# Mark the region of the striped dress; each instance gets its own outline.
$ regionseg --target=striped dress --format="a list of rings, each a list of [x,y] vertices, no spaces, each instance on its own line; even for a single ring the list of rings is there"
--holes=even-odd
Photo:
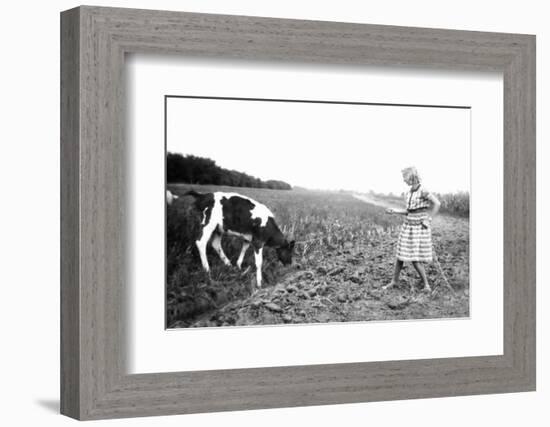
[[[431,227],[422,224],[422,222],[428,219],[428,214],[431,204],[428,191],[419,186],[415,191],[410,190],[406,195],[407,214],[399,235],[397,247],[397,259],[403,261],[411,261],[432,262],[432,248]]]

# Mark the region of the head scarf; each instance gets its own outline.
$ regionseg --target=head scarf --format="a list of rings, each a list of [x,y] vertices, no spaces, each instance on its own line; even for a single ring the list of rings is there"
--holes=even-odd
[[[413,185],[416,185],[420,183],[420,177],[416,168],[412,166],[406,168],[401,171],[403,175],[405,178],[410,177],[412,177]]]

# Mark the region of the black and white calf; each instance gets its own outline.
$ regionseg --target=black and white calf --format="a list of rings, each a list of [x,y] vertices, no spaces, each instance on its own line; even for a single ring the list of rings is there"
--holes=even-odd
[[[195,198],[195,205],[202,213],[201,232],[196,243],[200,256],[202,265],[205,270],[209,272],[209,266],[206,254],[207,245],[212,237],[212,246],[226,265],[232,265],[221,247],[221,239],[223,234],[227,234],[241,237],[244,241],[236,266],[240,269],[246,252],[251,244],[254,250],[256,270],[257,286],[261,288],[262,272],[262,260],[263,246],[275,247],[279,260],[285,265],[291,264],[292,258],[292,251],[294,247],[294,241],[288,242],[278,227],[270,210],[264,205],[248,197],[235,193],[218,192],[210,193],[201,193],[191,190],[184,194]]]

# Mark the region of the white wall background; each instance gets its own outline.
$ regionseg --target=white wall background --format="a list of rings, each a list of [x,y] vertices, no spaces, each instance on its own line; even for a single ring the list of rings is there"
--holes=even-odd
[[[59,11],[76,6],[77,2],[60,0],[49,2],[8,2],[2,7],[2,64],[0,68],[0,100],[2,123],[0,130],[0,178],[1,186],[0,233],[0,281],[2,292],[0,311],[2,330],[0,420],[4,426],[28,425],[57,426],[69,425],[72,421],[58,414],[59,350]],[[108,421],[109,425],[140,426],[150,425],[227,426],[305,425],[332,426],[336,424],[386,426],[467,426],[474,423],[507,426],[527,425],[542,426],[549,423],[550,375],[547,362],[550,339],[547,326],[549,316],[547,307],[549,292],[544,286],[550,276],[541,268],[549,255],[548,225],[543,222],[549,216],[548,171],[542,168],[550,159],[543,141],[548,139],[548,126],[544,121],[550,114],[548,86],[546,76],[550,75],[549,28],[544,1],[486,1],[466,0],[451,2],[420,0],[412,2],[404,0],[379,2],[292,0],[263,1],[245,0],[114,1],[96,1],[100,5],[310,19],[537,34],[538,152],[538,392],[329,406]]]

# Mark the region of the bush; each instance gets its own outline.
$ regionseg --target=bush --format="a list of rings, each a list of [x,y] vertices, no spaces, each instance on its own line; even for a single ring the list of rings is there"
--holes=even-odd
[[[469,193],[465,192],[457,192],[459,193],[437,194],[436,193],[436,197],[440,200],[441,204],[440,212],[463,217],[468,217],[470,210],[470,198]]]

